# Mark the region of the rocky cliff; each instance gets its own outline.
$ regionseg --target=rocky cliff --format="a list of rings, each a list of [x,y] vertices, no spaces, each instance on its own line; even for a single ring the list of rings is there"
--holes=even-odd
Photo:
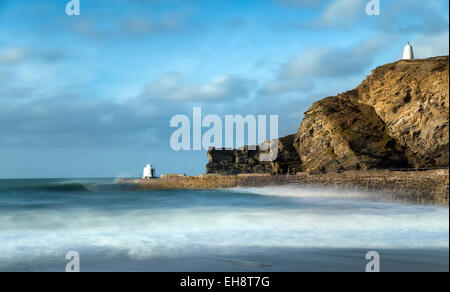
[[[209,162],[206,167],[207,169],[207,173],[214,173],[224,175],[248,173],[271,173],[276,174],[295,173],[301,171],[301,162],[294,146],[295,135],[290,135],[285,137],[278,139],[278,152],[277,159],[272,162],[266,162],[260,161],[260,156],[261,152],[266,152],[260,150],[258,146],[256,150],[249,150],[248,146],[241,150],[236,150],[212,149],[208,151]]]
[[[235,150],[223,151],[212,150],[208,152],[209,161],[206,172],[223,174],[244,173],[283,173],[349,170],[384,168],[441,167],[449,165],[449,58],[445,56],[418,60],[403,60],[376,68],[356,89],[323,99],[315,103],[307,112],[296,134],[279,139],[279,155],[275,162],[258,162],[259,150]]]
[[[420,60],[402,61],[379,67],[357,88],[360,98],[360,102],[372,106],[380,118],[386,123],[390,135],[395,138],[399,145],[405,147],[405,154],[410,164],[416,167],[440,167],[449,165],[449,56]]]

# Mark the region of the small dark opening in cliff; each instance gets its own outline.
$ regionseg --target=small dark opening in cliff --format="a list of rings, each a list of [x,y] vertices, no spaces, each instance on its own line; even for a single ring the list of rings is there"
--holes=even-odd
[[[390,139],[386,141],[385,146],[386,149],[395,149],[396,145],[396,141],[394,139]]]
[[[405,104],[411,102],[412,98],[410,92],[407,92],[406,96],[404,98],[404,102]]]
[[[349,143],[350,149],[356,153],[360,153],[365,149],[367,148],[367,144],[363,141],[350,141]]]

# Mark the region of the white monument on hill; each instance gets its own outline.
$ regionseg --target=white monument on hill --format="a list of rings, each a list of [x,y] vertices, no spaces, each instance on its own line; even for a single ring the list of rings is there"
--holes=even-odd
[[[150,164],[146,164],[148,165],[144,168],[143,175],[143,179],[148,179],[155,178],[155,170]]]
[[[408,44],[404,47],[403,58],[401,59],[406,60],[410,60],[414,59],[414,56],[413,49],[410,43],[408,41]]]

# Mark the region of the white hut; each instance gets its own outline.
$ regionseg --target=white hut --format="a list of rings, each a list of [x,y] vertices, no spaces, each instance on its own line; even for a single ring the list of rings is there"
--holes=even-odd
[[[405,60],[410,60],[414,59],[414,57],[413,48],[409,42],[408,43],[404,48],[403,57],[402,59]]]
[[[143,173],[143,179],[148,179],[155,178],[155,170],[156,169],[152,168],[151,164],[146,164],[148,165],[144,168]]]

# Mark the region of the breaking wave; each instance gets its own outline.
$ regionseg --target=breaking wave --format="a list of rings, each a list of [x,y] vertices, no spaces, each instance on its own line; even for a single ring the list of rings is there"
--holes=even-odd
[[[341,199],[345,198],[348,199],[375,199],[380,198],[377,194],[373,193],[367,193],[359,191],[343,190],[334,190],[326,187],[321,188],[307,187],[299,185],[288,185],[284,186],[270,186],[266,187],[246,188],[235,188],[230,190],[239,193],[247,193],[259,195],[285,197],[309,199],[334,199],[332,198]]]
[[[57,180],[59,179],[51,180],[40,180],[0,180],[0,193],[20,192],[27,193],[44,193],[48,192],[53,193],[76,193],[99,192],[107,192],[122,191],[130,189],[130,186],[122,184],[117,184],[113,179],[89,180],[69,180],[65,179]]]
[[[39,263],[53,257],[64,260],[65,252],[75,250],[85,255],[100,252],[107,258],[122,255],[129,259],[140,261],[164,257],[173,259],[189,256],[195,261],[203,257],[209,257],[220,263],[241,267],[272,267],[272,259],[249,259],[244,256],[261,249],[286,248],[304,249],[309,248],[339,249],[350,248],[377,249],[443,249],[448,251],[449,241],[449,209],[445,207],[427,206],[373,201],[367,199],[367,194],[337,192],[324,190],[304,189],[299,186],[199,191],[169,191],[135,192],[128,190],[121,190],[112,182],[70,182],[64,181],[60,186],[41,184],[42,193],[30,199],[20,195],[0,196],[0,270],[9,268],[19,262],[28,261]],[[33,189],[36,184],[31,183],[27,188]],[[66,191],[76,193],[68,195]],[[60,191],[65,195],[56,195]],[[108,187],[115,191],[107,191]]]

